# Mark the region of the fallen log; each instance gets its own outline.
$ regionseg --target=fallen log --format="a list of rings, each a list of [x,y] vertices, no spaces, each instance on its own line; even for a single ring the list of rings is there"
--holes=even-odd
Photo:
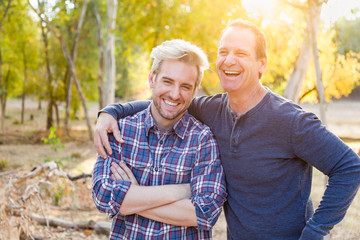
[[[53,217],[42,217],[38,214],[32,213],[31,215],[30,213],[30,218],[34,220],[38,223],[42,225],[48,225],[52,227],[59,227],[77,229],[82,229],[80,230],[88,229],[93,230],[98,234],[103,234],[108,235],[110,234],[111,224],[110,222],[102,221],[96,222],[92,220],[85,221],[79,222],[73,222]]]
[[[96,222],[92,220],[85,221],[79,222],[73,222],[54,217],[43,217],[38,214],[34,213],[29,214],[30,219],[38,223],[38,224],[53,227],[58,227],[74,229],[79,230],[83,230],[87,229],[95,231],[95,233],[99,234],[110,235],[111,226],[111,222],[104,221],[100,221]],[[12,204],[6,204],[6,209],[5,207],[6,212],[15,216],[21,216],[21,214],[24,209],[23,207]]]
[[[85,179],[89,177],[90,179],[92,176],[92,174],[86,174],[84,173],[76,176],[72,176],[68,174],[67,175],[68,179],[70,179],[72,181],[77,181],[75,180],[83,179],[84,182],[87,180]]]

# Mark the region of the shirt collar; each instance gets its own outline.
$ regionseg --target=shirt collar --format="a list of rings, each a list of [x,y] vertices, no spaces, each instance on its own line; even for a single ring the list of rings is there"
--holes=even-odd
[[[187,131],[188,125],[189,127],[190,116],[187,110],[186,110],[184,114],[174,125],[171,130],[173,130],[176,134],[176,135],[182,139],[184,139],[185,136]],[[151,107],[153,103],[151,103],[146,110],[144,122],[145,129],[146,133],[146,136],[148,136],[149,130],[153,127],[157,127],[155,122],[152,116],[151,111]]]

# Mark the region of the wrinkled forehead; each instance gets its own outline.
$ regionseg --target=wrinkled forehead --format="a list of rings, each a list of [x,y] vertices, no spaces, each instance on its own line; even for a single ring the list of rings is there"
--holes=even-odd
[[[253,51],[256,47],[256,39],[255,35],[252,31],[251,29],[237,26],[232,26],[225,29],[220,38],[219,44],[218,46],[218,50],[226,48],[227,50],[228,48],[235,49],[249,49],[247,50],[253,49]]]

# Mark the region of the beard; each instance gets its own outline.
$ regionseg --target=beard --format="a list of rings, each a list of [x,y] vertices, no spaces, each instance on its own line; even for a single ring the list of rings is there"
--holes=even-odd
[[[175,120],[181,116],[183,115],[187,108],[181,109],[177,112],[172,112],[166,111],[162,109],[160,101],[154,100],[153,101],[154,107],[155,107],[157,112],[163,119],[170,120]]]

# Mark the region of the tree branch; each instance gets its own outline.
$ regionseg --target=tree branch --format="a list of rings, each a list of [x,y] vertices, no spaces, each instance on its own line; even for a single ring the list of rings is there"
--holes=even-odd
[[[9,0],[8,3],[8,4],[4,12],[1,20],[0,21],[0,31],[1,31],[4,20],[7,14],[9,9],[10,9],[11,3],[12,0]]]

